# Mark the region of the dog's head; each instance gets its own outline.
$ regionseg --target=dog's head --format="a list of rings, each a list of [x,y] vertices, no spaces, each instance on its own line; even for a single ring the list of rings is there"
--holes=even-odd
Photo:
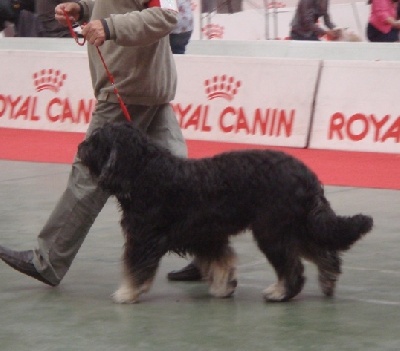
[[[149,142],[143,134],[129,122],[121,123],[109,123],[93,131],[78,147],[78,156],[83,164],[88,168],[92,176],[96,178],[100,186],[112,194],[115,195],[129,191],[130,185],[135,176],[143,165],[145,159],[146,151],[150,146]]]

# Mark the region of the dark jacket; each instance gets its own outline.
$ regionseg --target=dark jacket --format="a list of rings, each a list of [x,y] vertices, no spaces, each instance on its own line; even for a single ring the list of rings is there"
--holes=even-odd
[[[329,0],[299,0],[298,6],[297,6],[294,17],[291,23],[291,28],[293,32],[305,38],[313,36],[313,34],[318,36],[323,35],[325,31],[318,23],[318,19],[322,16],[325,26],[330,29],[335,28],[335,24],[332,23],[330,16],[328,12]]]

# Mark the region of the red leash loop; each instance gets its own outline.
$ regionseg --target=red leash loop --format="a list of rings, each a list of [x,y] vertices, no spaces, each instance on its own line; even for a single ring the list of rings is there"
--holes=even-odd
[[[113,86],[114,92],[117,97],[125,117],[128,121],[132,121],[129,113],[116,87],[113,76],[109,70],[102,55],[98,46],[96,46],[97,51],[104,67],[108,76],[109,80]],[[70,33],[78,45],[82,46],[86,43],[86,38],[83,38],[83,42],[80,42],[77,34],[73,29],[71,21],[66,11],[64,10],[63,10]]]
[[[86,38],[83,38],[83,42],[79,42],[79,39],[77,34],[73,29],[72,23],[66,11],[64,9],[63,11],[64,15],[69,29],[69,31],[71,35],[74,39],[78,45],[82,46],[85,44],[86,40]]]

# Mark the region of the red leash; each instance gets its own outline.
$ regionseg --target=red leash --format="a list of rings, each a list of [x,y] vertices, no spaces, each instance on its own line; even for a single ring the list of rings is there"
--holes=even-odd
[[[115,95],[116,95],[120,104],[122,110],[125,116],[128,121],[132,121],[129,113],[116,87],[113,75],[112,75],[107,66],[98,46],[96,46],[97,51],[105,69],[109,79],[113,87]],[[71,35],[74,39],[78,45],[82,46],[85,45],[86,39],[84,37],[82,42],[80,42],[77,34],[73,29],[72,24],[66,11],[64,9],[64,15],[66,19],[69,30]]]

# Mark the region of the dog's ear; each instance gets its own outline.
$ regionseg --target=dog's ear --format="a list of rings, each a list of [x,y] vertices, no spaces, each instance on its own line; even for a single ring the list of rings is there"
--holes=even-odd
[[[124,153],[118,149],[117,143],[114,143],[112,147],[107,161],[101,170],[100,174],[98,178],[98,182],[101,187],[112,195],[116,195],[117,197],[124,196],[129,193],[130,189],[131,183],[130,177],[126,174],[128,168],[127,165],[127,160],[124,159]]]
[[[116,171],[117,163],[118,151],[116,145],[114,144],[110,152],[109,157],[107,161],[102,168],[100,174],[98,178],[99,185],[106,190],[110,191],[112,194],[116,191],[115,187],[118,182],[118,176]]]

